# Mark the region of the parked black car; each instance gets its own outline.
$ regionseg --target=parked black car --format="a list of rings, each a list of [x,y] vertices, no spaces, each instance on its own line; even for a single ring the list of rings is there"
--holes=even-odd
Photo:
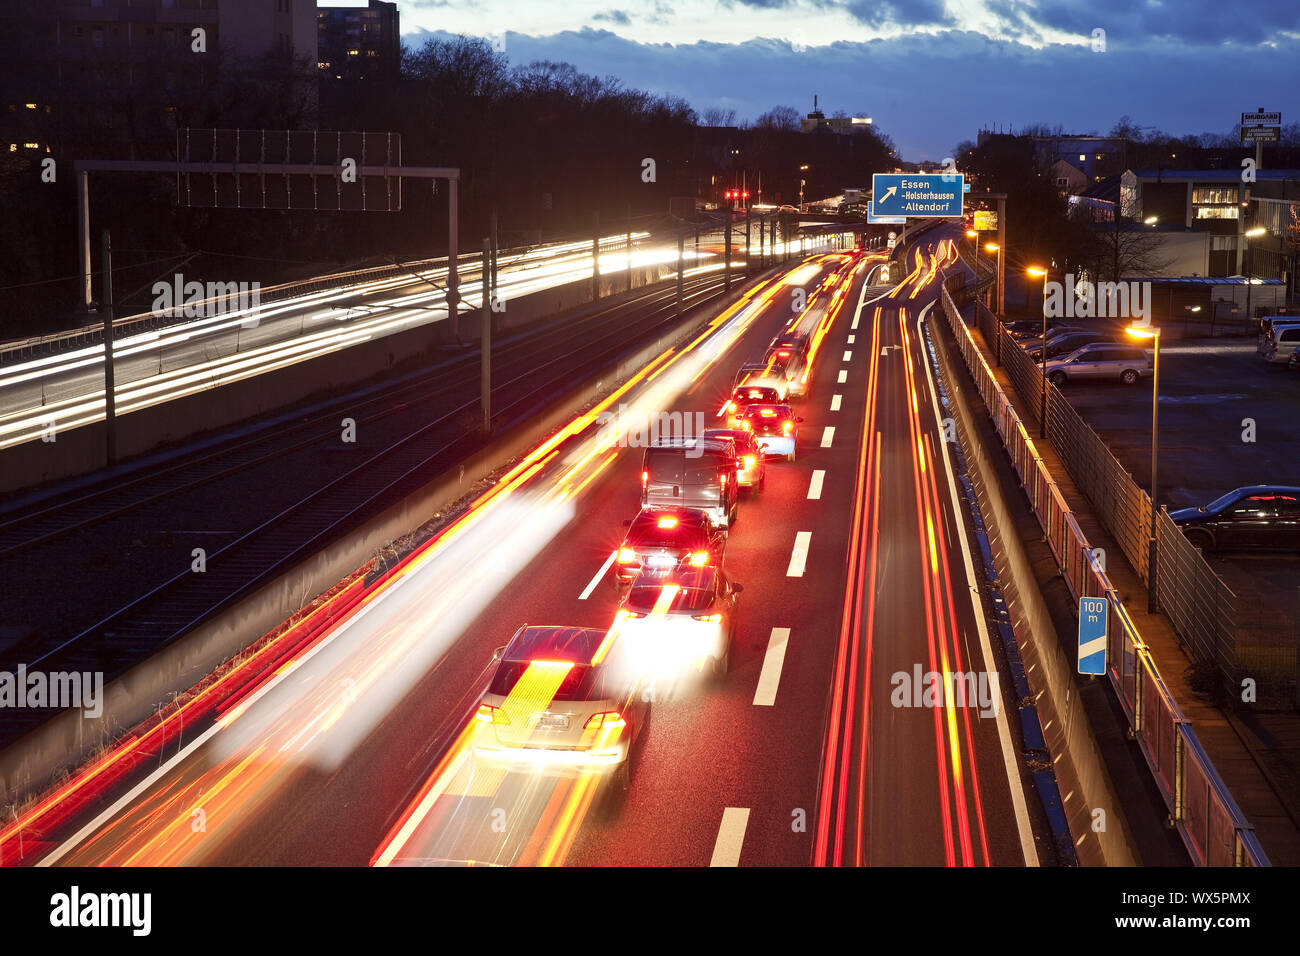
[[[1300,487],[1263,485],[1237,488],[1205,506],[1180,509],[1169,513],[1172,520],[1181,528],[1188,539],[1202,550],[1264,550],[1300,552]]]

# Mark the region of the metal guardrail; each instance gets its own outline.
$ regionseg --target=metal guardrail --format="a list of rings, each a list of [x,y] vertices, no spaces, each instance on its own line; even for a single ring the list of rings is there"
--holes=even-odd
[[[1252,828],[1210,762],[1189,721],[1183,715],[1082,530],[1044,464],[1018,413],[997,381],[946,288],[941,293],[943,311],[969,371],[1018,474],[1072,596],[1105,596],[1109,601],[1107,677],[1122,706],[1134,738],[1165,801],[1171,825],[1177,829],[1196,866],[1270,866]]]

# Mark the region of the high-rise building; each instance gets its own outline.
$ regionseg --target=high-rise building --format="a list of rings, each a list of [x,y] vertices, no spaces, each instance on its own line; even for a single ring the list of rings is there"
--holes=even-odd
[[[383,0],[369,0],[368,6],[348,7],[321,7],[318,11],[318,65],[325,77],[337,79],[383,79],[397,77],[400,64],[399,16],[395,2]]]

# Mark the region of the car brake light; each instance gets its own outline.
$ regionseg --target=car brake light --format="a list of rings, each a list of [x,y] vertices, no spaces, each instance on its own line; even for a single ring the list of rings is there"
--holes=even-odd
[[[609,729],[626,727],[626,721],[619,711],[596,713],[584,724],[584,729]]]
[[[703,567],[707,565],[709,555],[707,551],[699,551],[691,554],[689,558],[689,564],[694,567]]]
[[[633,549],[625,548],[620,548],[618,555],[618,562],[621,564],[635,563],[637,559],[636,553]]]
[[[693,619],[698,621],[712,623],[721,623],[722,619],[722,615],[718,613],[712,614],[692,615]]]
[[[678,518],[671,516],[658,518],[657,527],[661,529],[670,529],[675,527],[678,522]]]
[[[617,613],[617,620],[621,621],[629,619],[641,618],[647,616],[643,613],[621,608]]]
[[[742,427],[745,431],[751,431],[751,426],[750,421],[746,420],[741,423]]]
[[[727,411],[735,411],[737,406],[735,402],[729,402],[727,407]]]
[[[648,471],[643,471],[642,476],[641,475],[643,486],[648,482]]]
[[[746,469],[752,468],[756,463],[756,456],[752,455],[745,455],[743,462],[743,468]]]
[[[793,422],[790,420],[786,420],[782,423],[783,433],[786,435],[791,435],[793,427]]]
[[[721,487],[725,488],[727,485],[727,474],[725,471],[720,473],[719,478],[719,482]]]
[[[501,708],[486,704],[481,704],[475,716],[477,720],[486,723],[507,724],[511,723]]]

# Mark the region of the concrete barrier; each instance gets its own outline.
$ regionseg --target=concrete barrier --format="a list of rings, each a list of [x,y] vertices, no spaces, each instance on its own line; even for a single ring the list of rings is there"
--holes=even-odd
[[[517,425],[343,539],[331,545],[242,600],[218,618],[204,624],[105,686],[102,717],[89,721],[78,711],[64,711],[0,753],[0,805],[14,805],[46,789],[63,773],[79,765],[126,730],[148,717],[176,694],[185,691],[357,569],[392,542],[414,530],[470,492],[476,483],[530,450],[571,419],[577,411],[610,393],[656,356],[700,333],[705,321],[697,309],[650,341],[569,389],[528,420]],[[748,284],[740,280],[728,294],[714,298],[705,308],[707,316],[738,298]]]

